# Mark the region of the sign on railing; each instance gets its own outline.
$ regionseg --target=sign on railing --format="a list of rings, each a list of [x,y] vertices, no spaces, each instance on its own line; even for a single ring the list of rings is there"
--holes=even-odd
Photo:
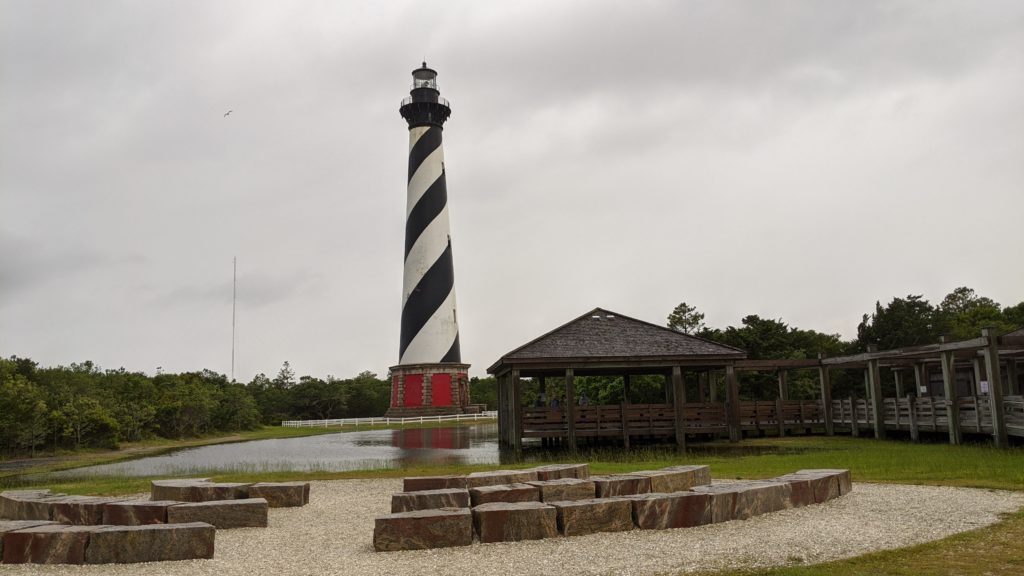
[[[463,414],[398,418],[387,417],[355,418],[320,420],[283,421],[281,425],[285,427],[336,427],[367,425],[381,425],[434,422],[446,422],[488,420],[497,419],[497,411],[486,411],[474,414]]]

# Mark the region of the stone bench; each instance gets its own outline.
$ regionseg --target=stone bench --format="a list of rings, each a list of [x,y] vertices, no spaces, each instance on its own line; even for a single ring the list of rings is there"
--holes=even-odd
[[[566,536],[571,536],[603,532],[613,532],[630,530],[634,528],[631,501],[621,498],[593,498],[586,500],[555,502],[549,503],[557,510],[557,523],[559,531]]]
[[[391,512],[396,513],[445,508],[470,508],[470,492],[464,489],[438,489],[411,492],[393,493],[391,503]]]
[[[8,564],[21,564],[25,563],[44,564],[83,564],[90,533],[95,530],[96,526],[73,526],[49,523],[17,530],[9,531],[3,534],[3,563]]]
[[[167,522],[171,524],[201,522],[209,524],[219,529],[224,529],[248,527],[266,527],[268,522],[268,502],[262,498],[245,499],[182,503],[167,508]]]
[[[171,525],[131,526],[77,526],[26,521],[0,523],[0,535],[2,539],[0,551],[5,564],[92,564],[125,563],[212,558],[214,553],[215,528],[209,524],[199,523]]]
[[[629,472],[629,476],[645,476],[651,479],[650,492],[661,493],[669,493],[686,491],[696,486],[711,484],[710,467],[705,465],[683,465],[664,468],[656,470]]]
[[[589,464],[584,463],[580,464],[554,464],[541,466],[531,469],[537,473],[537,479],[541,481],[555,480],[564,478],[585,479],[590,478]]]
[[[792,488],[792,502],[795,507],[822,503],[850,492],[852,488],[849,470],[840,470],[822,469],[820,470],[803,470],[775,478],[773,480],[790,484]]]
[[[469,489],[470,501],[474,507],[479,505],[496,502],[502,502],[506,503],[540,501],[540,488],[527,483],[508,484],[485,486]]]
[[[0,561],[2,561],[3,555],[3,547],[4,535],[9,532],[55,523],[48,521],[26,520],[0,520]]]
[[[12,520],[50,520],[52,516],[52,506],[55,502],[62,501],[68,495],[57,493],[52,493],[48,490],[19,490],[0,493],[0,518]]]
[[[151,500],[172,500],[184,502],[198,502],[217,501],[249,498],[248,489],[251,485],[247,483],[215,483],[205,479],[188,479],[156,480],[151,482]]]
[[[555,507],[539,502],[495,503],[481,504],[472,509],[473,523],[481,543],[532,540],[558,536],[557,513]]]
[[[85,564],[128,563],[166,561],[196,559],[208,559],[214,557],[215,541],[215,528],[209,524],[200,522],[169,525],[120,526],[99,526],[89,534],[89,541],[85,553]]]
[[[389,514],[375,518],[373,545],[376,551],[389,551],[412,550],[470,545],[473,541],[473,516],[468,508],[454,509],[422,510]]]
[[[169,507],[181,504],[181,502],[173,501],[132,500],[104,504],[103,511],[102,524],[109,525],[127,526],[161,524],[167,524],[167,511]]]
[[[553,480],[538,481],[526,483],[538,488],[540,492],[540,499],[544,502],[581,500],[594,498],[596,494],[594,481],[572,478],[560,478]]]
[[[595,484],[596,497],[601,498],[649,493],[651,492],[651,478],[647,476],[624,474],[619,475],[605,476],[600,476],[590,477]]]
[[[403,479],[403,492],[409,492],[444,489],[467,489],[466,476],[460,475],[451,475],[447,476],[413,477],[407,477]]]
[[[498,485],[503,485],[529,482],[538,480],[538,473],[534,470],[496,470],[498,471],[480,472],[471,473],[466,478],[466,488],[471,489],[485,486]]]
[[[687,492],[677,492],[675,493],[654,493],[637,495],[630,498],[635,526],[641,529],[665,529],[690,527],[713,523],[712,495],[707,493]]]
[[[68,496],[50,503],[50,519],[60,524],[77,525],[98,525],[103,524],[104,509],[107,505],[127,500],[123,498],[89,497],[85,496]]]
[[[792,486],[784,482],[762,481],[745,481],[741,482],[694,487],[693,492],[711,495],[712,521],[717,523],[733,520],[743,520],[758,515],[793,507],[791,500]]]
[[[279,482],[275,483],[258,483],[248,486],[247,492],[248,498],[263,498],[267,501],[270,508],[289,507],[297,507],[306,505],[309,501],[310,486],[309,482]]]

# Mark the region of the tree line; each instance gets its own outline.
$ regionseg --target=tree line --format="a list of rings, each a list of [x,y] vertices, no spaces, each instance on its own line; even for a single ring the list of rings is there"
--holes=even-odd
[[[119,442],[158,437],[175,439],[251,429],[288,420],[382,416],[390,404],[390,382],[367,370],[349,379],[297,377],[287,361],[273,378],[260,373],[247,383],[232,382],[224,375],[209,370],[152,376],[123,369],[104,370],[88,361],[68,366],[42,367],[30,359],[13,356],[0,361],[0,454],[35,454],[37,450],[89,447],[115,447]],[[813,359],[820,353],[833,356],[865,351],[869,344],[884,349],[933,343],[943,334],[960,340],[977,336],[981,328],[992,326],[1003,332],[1024,326],[1024,302],[1005,307],[967,287],[957,288],[935,306],[919,295],[895,298],[862,317],[854,340],[843,340],[841,336],[790,326],[781,320],[745,315],[736,326],[709,328],[697,308],[683,302],[668,315],[667,327],[745,350],[752,359]],[[577,376],[574,387],[594,404],[615,404],[623,400],[623,378]],[[631,403],[664,402],[661,376],[636,376],[631,379]],[[741,396],[756,399],[775,397],[774,374],[742,373]],[[818,391],[815,371],[791,371],[789,385],[791,398],[813,398]],[[492,410],[498,405],[495,378],[470,378],[470,398]],[[836,397],[863,393],[862,374],[837,372],[832,379]],[[688,396],[696,393],[696,375],[690,375]],[[550,393],[557,398],[560,383],[555,379]]]

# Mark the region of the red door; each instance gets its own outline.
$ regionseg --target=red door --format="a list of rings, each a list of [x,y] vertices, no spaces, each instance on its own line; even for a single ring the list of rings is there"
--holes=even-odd
[[[423,374],[408,374],[405,376],[404,397],[404,405],[408,407],[422,406],[423,378]]]
[[[432,395],[432,406],[452,406],[451,380],[451,376],[447,374],[434,374],[431,379]]]

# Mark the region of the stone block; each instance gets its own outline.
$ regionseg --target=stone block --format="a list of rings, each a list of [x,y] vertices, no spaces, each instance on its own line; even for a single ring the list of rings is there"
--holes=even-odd
[[[554,507],[538,502],[499,503],[495,502],[481,505],[472,509],[473,523],[481,543],[543,539],[558,536],[557,512]]]
[[[631,500],[622,498],[594,498],[586,500],[555,502],[550,503],[557,511],[557,522],[559,531],[566,536],[571,536],[603,532],[613,532],[630,530],[634,528]]]
[[[533,469],[537,474],[538,480],[543,481],[560,479],[565,478],[586,479],[590,477],[589,464],[584,463],[580,464],[556,464],[540,466]]]
[[[540,490],[540,499],[544,502],[581,500],[594,498],[596,494],[594,481],[572,478],[561,478],[553,480],[530,482],[526,483],[536,487]]]
[[[26,520],[0,520],[0,561],[3,557],[3,538],[5,533],[13,531],[36,527],[38,526],[54,524],[52,521]]]
[[[423,510],[398,513],[377,517],[375,521],[373,541],[374,549],[379,552],[386,551],[412,550],[471,545],[473,540],[473,519],[469,508],[454,509]]]
[[[470,492],[464,489],[439,489],[410,492],[403,492],[392,495],[391,512],[395,513],[446,508],[470,508]]]
[[[499,471],[481,472],[470,473],[466,478],[466,487],[469,489],[494,485],[523,483],[538,480],[538,476],[536,470],[497,470]]]
[[[35,489],[33,490],[16,490],[0,492],[0,519],[19,520],[26,520],[28,519],[19,517],[21,513],[20,503],[29,500],[37,500],[43,498],[55,496],[47,489]]]
[[[408,492],[443,489],[467,489],[466,476],[458,475],[451,475],[447,476],[413,477],[407,477],[403,479],[403,491]]]
[[[656,493],[637,495],[629,499],[632,505],[633,519],[636,526],[642,529],[666,529],[698,526],[713,523],[712,494],[692,492],[676,492],[674,493]]]
[[[161,524],[167,524],[167,509],[172,506],[182,504],[177,501],[169,501],[135,500],[110,503],[104,505],[102,524],[120,526],[127,526]]]
[[[103,524],[103,515],[104,507],[108,504],[126,500],[121,498],[113,498],[78,496],[69,496],[51,503],[51,520],[62,524],[77,525],[98,525]]]
[[[257,483],[248,487],[248,497],[253,498],[265,498],[270,508],[287,507],[296,507],[308,504],[310,484],[306,482],[280,482],[278,483]]]
[[[540,488],[527,483],[513,483],[515,484],[484,486],[470,489],[469,494],[473,506],[496,502],[540,502]]]
[[[210,481],[206,478],[196,478],[192,479],[177,479],[157,480],[151,481],[151,500],[157,501],[166,500],[172,500],[182,502],[198,502],[200,497],[198,485]]]
[[[198,502],[218,501],[238,499],[246,499],[250,498],[248,491],[252,483],[219,483],[207,482],[205,483],[199,483],[196,488],[196,493],[199,499]]]
[[[649,476],[624,475],[617,475],[598,477],[592,477],[591,479],[595,484],[596,497],[603,498],[617,496],[623,496],[647,493],[651,493],[651,480]]]
[[[266,527],[268,516],[268,502],[262,498],[186,503],[168,507],[167,512],[168,524],[204,522],[220,529],[248,527]]]
[[[648,476],[651,480],[650,492],[658,493],[669,493],[687,491],[695,486],[711,484],[710,468],[705,465],[688,465],[686,466],[675,466],[656,470],[632,472],[629,475],[640,476]]]
[[[9,564],[33,563],[38,564],[82,564],[85,560],[85,552],[89,541],[90,533],[97,528],[93,526],[71,526],[56,524],[47,524],[8,532],[3,535],[3,562]]]
[[[770,481],[746,481],[731,483],[695,487],[693,492],[712,494],[712,510],[713,522],[747,519],[751,517],[792,507],[790,499],[792,488],[789,483]]]
[[[171,525],[164,524],[137,526],[100,526],[91,533],[88,546],[85,553],[85,563],[92,564],[148,562],[213,558],[215,543],[215,528],[209,524],[197,522]]]
[[[809,469],[807,470],[801,470],[795,473],[799,475],[821,477],[833,477],[838,484],[838,496],[846,495],[852,491],[852,478],[849,469]]]

